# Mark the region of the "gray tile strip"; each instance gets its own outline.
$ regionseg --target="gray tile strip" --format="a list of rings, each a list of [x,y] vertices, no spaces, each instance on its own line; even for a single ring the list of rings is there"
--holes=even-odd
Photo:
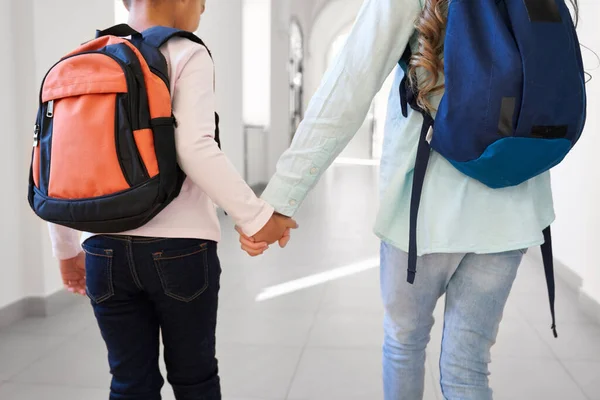
[[[8,326],[28,317],[46,317],[58,314],[65,309],[74,305],[78,304],[78,297],[66,291],[60,291],[51,295],[44,297],[33,297],[25,298],[1,308],[0,309],[0,329]]]

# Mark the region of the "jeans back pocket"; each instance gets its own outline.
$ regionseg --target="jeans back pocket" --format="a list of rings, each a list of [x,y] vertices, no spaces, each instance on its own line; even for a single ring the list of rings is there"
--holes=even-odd
[[[88,296],[94,303],[99,304],[111,298],[114,294],[114,288],[112,276],[113,250],[109,249],[97,249],[84,244],[83,248],[86,254],[85,260],[86,268],[86,291]]]
[[[154,261],[165,295],[180,301],[187,302],[191,302],[207,290],[209,283],[209,269],[207,255],[208,248],[206,243],[202,243],[188,248],[164,251],[153,254]]]

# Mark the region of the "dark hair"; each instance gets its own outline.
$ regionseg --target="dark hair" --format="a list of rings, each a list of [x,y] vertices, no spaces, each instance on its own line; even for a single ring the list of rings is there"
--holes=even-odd
[[[444,66],[442,58],[444,46],[444,42],[449,2],[454,0],[426,0],[424,8],[416,23],[416,29],[419,34],[419,52],[413,56],[410,62],[409,77],[412,84],[419,88],[417,102],[422,108],[431,112],[434,109],[429,100],[429,97],[441,92],[444,88],[444,84],[438,84],[440,76],[444,70]],[[575,25],[579,20],[579,7],[578,0],[569,0],[572,6]],[[426,78],[417,83],[415,71],[420,67],[426,71]]]

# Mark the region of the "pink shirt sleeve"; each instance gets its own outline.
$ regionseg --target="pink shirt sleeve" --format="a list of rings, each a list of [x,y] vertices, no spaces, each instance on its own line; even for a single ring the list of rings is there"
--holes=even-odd
[[[179,164],[188,177],[215,203],[225,210],[248,236],[253,236],[267,223],[274,211],[270,205],[257,197],[250,187],[245,182],[218,146],[214,139],[215,121],[214,66],[206,48],[183,39],[179,40],[174,39],[167,44],[176,56],[172,66],[171,75],[173,103],[173,112],[177,120],[176,143]],[[59,225],[49,224],[49,228],[54,256],[61,260],[73,258],[82,251],[79,232]],[[223,132],[225,138],[228,132]]]
[[[235,222],[249,236],[255,235],[268,221],[274,210],[269,204],[258,198],[236,170],[214,140],[215,122],[214,65],[205,47],[195,44],[187,62],[179,62],[171,73],[176,74],[173,95],[173,111],[177,121],[176,144],[180,166],[190,179],[204,191],[213,201],[227,212]],[[223,136],[227,138],[227,132],[223,132]]]
[[[80,235],[78,231],[59,225],[48,222],[48,226],[51,240],[53,253],[56,258],[60,260],[67,260],[76,257],[82,250],[80,242]]]

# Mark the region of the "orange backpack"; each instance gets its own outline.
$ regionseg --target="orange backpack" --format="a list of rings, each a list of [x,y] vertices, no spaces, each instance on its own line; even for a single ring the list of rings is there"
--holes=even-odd
[[[167,206],[179,193],[185,177],[177,162],[174,131],[176,122],[172,112],[167,63],[159,48],[174,36],[184,37],[204,46],[204,42],[192,33],[164,27],[154,27],[140,34],[126,25],[119,25],[103,31],[97,31],[95,40],[86,43],[63,58],[50,69],[43,81],[40,94],[40,105],[34,131],[34,147],[30,173],[29,202],[35,213],[44,220],[83,231],[95,233],[116,233],[137,228],[145,224]]]

